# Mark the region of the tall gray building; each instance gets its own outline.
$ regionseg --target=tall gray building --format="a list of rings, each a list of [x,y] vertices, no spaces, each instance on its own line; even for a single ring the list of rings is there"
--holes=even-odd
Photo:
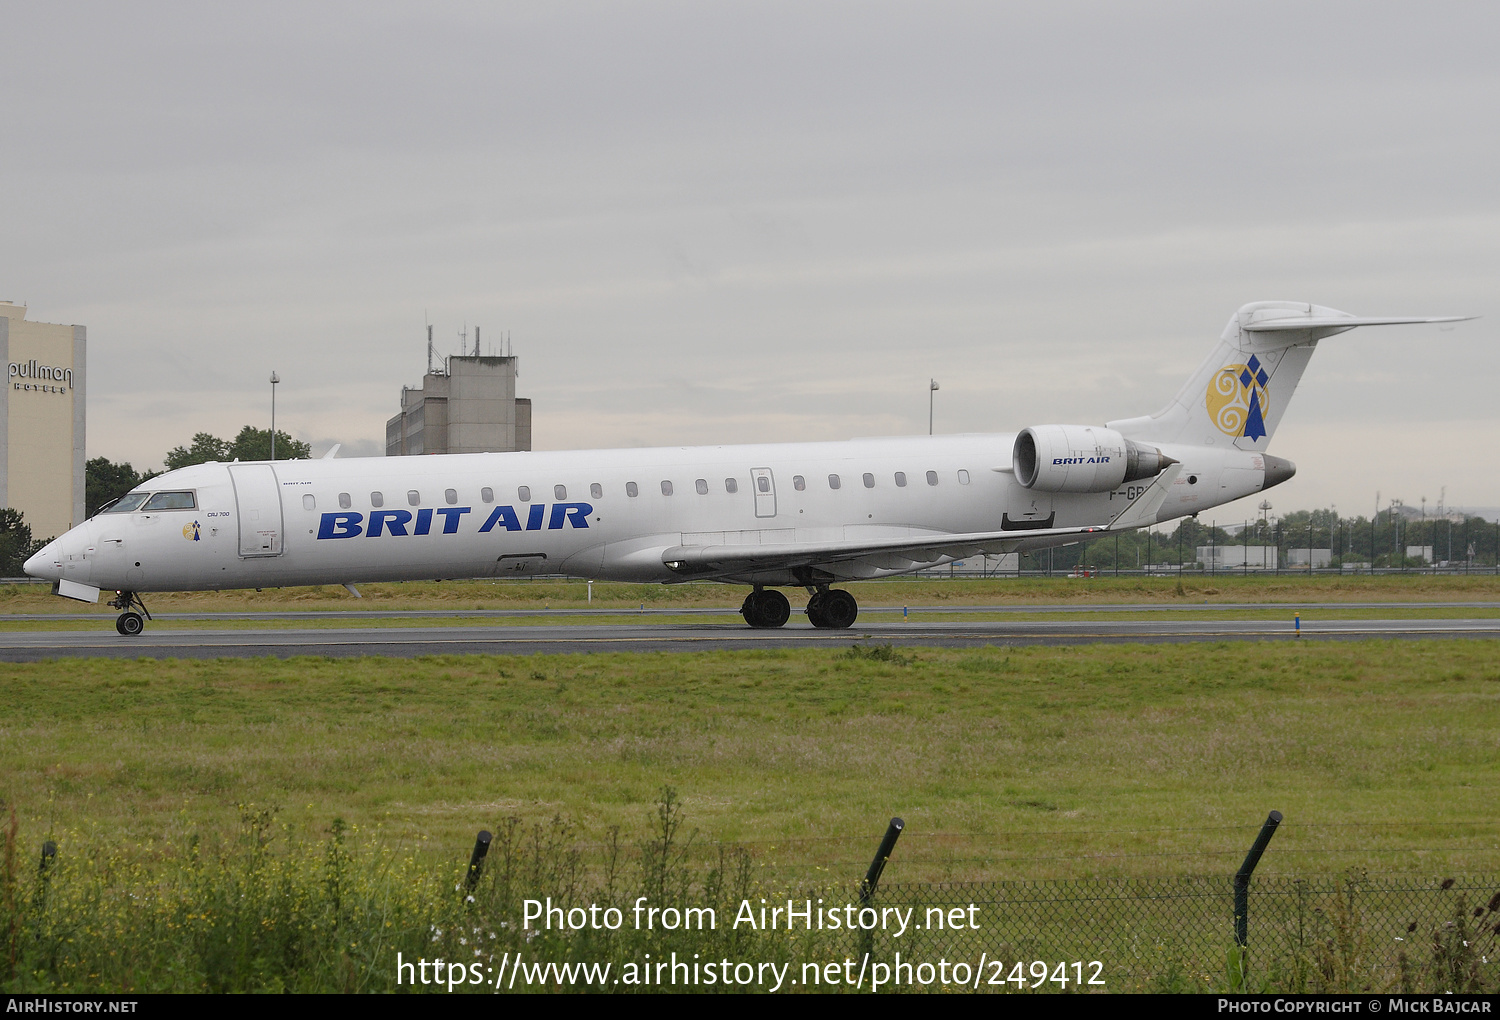
[[[0,300],[0,362],[8,365],[8,384],[0,394],[0,506],[21,510],[36,540],[58,536],[83,521],[85,510],[85,393],[86,331],[83,326],[50,324],[27,319],[27,307]]]
[[[517,357],[455,356],[445,359],[443,369],[427,372],[420,388],[402,387],[401,412],[387,422],[386,456],[433,454],[530,451],[532,443],[532,408],[530,399],[516,399]]]

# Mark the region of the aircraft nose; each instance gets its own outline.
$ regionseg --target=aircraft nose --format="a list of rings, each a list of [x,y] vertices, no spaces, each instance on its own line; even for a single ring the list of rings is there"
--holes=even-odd
[[[23,569],[27,575],[41,579],[54,581],[61,579],[63,558],[60,540],[54,540],[24,562]]]

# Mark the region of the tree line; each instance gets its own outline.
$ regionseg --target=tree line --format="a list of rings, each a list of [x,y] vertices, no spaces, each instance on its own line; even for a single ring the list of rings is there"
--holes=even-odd
[[[1124,532],[1020,556],[1020,570],[1069,573],[1076,568],[1098,568],[1101,572],[1142,570],[1166,565],[1174,571],[1199,569],[1198,549],[1241,545],[1276,549],[1275,562],[1285,571],[1290,550],[1329,549],[1331,569],[1356,565],[1377,569],[1414,568],[1445,563],[1457,569],[1467,565],[1494,568],[1500,548],[1500,524],[1464,513],[1441,517],[1416,518],[1388,509],[1373,516],[1342,517],[1330,509],[1292,511],[1277,519],[1252,518],[1244,521],[1212,521],[1189,517],[1180,519],[1172,530]],[[1432,551],[1430,557],[1407,553],[1412,548]]]
[[[164,472],[207,462],[262,461],[271,459],[271,431],[245,425],[233,440],[220,438],[206,432],[196,433],[188,445],[174,447],[164,457]],[[86,517],[92,517],[98,510],[161,472],[154,471],[138,472],[128,462],[116,463],[100,456],[86,462]],[[277,430],[275,436],[276,460],[295,460],[311,457],[310,444],[296,440],[283,431]]]

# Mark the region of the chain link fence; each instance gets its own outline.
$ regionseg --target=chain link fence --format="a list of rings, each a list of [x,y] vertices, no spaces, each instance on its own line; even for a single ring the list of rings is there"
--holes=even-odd
[[[957,961],[989,963],[980,987],[999,977],[1008,989],[1061,990],[1075,987],[1073,963],[1099,961],[1098,976],[1113,990],[1223,990],[1236,963],[1233,878],[1226,876],[886,885],[867,904],[874,910],[910,911],[907,931],[899,935],[886,924],[847,937],[852,952],[883,961]],[[1500,876],[1472,876],[1443,879],[1352,875],[1338,877],[1251,879],[1249,891],[1248,943],[1238,980],[1253,989],[1264,982],[1286,991],[1433,989],[1446,978],[1449,987],[1495,990],[1500,978]]]

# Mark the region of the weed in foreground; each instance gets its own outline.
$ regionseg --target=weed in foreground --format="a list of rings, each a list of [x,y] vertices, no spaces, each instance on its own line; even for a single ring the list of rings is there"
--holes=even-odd
[[[908,666],[918,661],[916,656],[902,653],[890,644],[879,644],[875,645],[853,644],[838,656],[846,660],[885,663],[900,666]]]

